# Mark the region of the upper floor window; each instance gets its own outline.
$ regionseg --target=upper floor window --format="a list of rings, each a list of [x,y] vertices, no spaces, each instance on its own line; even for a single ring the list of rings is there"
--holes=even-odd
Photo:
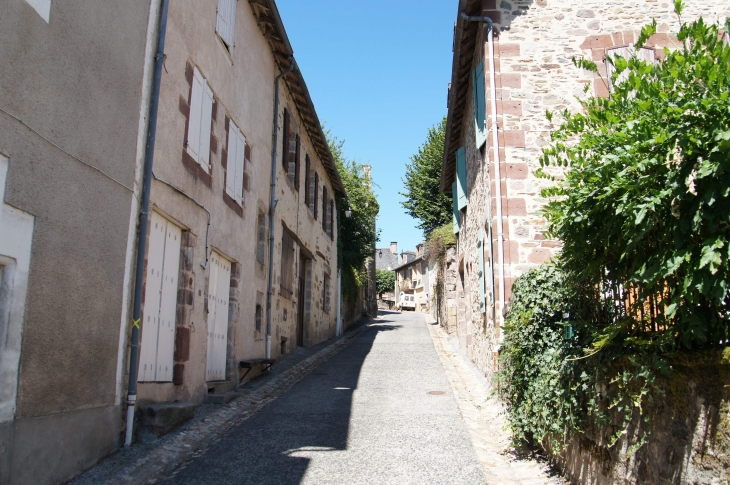
[[[227,49],[232,54],[234,43],[235,20],[237,0],[218,0],[216,32],[220,37]]]
[[[299,177],[300,165],[299,161],[300,155],[300,138],[297,132],[297,127],[288,109],[284,109],[283,144],[282,156],[283,166],[290,182],[297,191],[299,187]]]
[[[247,147],[245,137],[234,122],[230,119],[228,134],[228,158],[226,176],[226,193],[240,205],[243,201],[244,172]]]
[[[612,78],[615,71],[615,63],[618,56],[628,60],[634,58],[644,61],[650,64],[656,63],[655,54],[655,50],[652,48],[643,47],[637,50],[633,45],[619,47],[607,48],[605,52],[606,60],[607,77],[610,91],[613,91],[615,85],[628,79],[629,71],[625,70],[618,75],[615,84]]]
[[[188,126],[186,150],[193,160],[199,164],[206,173],[210,173],[210,144],[211,138],[212,116],[214,97],[212,92],[205,79],[196,67],[193,74],[190,99],[190,110]]]

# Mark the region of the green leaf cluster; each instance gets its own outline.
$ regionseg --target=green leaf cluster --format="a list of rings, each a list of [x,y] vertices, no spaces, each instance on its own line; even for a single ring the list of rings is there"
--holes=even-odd
[[[376,286],[377,294],[379,295],[390,292],[394,292],[395,288],[395,272],[393,271],[378,269],[376,269]]]
[[[379,211],[379,204],[373,191],[371,177],[363,170],[364,165],[346,157],[344,153],[344,141],[331,134],[330,130],[324,129],[329,147],[342,180],[345,191],[345,197],[337,202],[338,242],[338,262],[342,272],[342,290],[345,297],[352,301],[356,298],[359,289],[366,279],[361,272],[366,260],[374,254],[378,235],[376,227],[376,218]],[[351,217],[347,218],[344,211],[351,208]]]
[[[410,159],[410,163],[406,164],[406,174],[403,180],[405,192],[399,193],[406,198],[401,204],[409,215],[420,221],[418,227],[423,230],[426,237],[436,228],[452,221],[452,202],[450,197],[439,191],[444,148],[446,117],[437,125],[430,128],[425,142]]]

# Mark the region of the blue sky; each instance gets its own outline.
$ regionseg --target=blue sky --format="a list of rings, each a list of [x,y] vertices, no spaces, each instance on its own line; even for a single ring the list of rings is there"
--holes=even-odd
[[[346,0],[278,0],[277,4],[297,61],[308,87],[320,120],[339,138],[345,140],[344,150],[347,157],[372,165],[375,189],[380,205],[380,213],[377,224],[381,232],[378,247],[387,247],[391,241],[399,242],[399,251],[413,249],[422,238],[422,232],[415,227],[417,222],[405,213],[400,203],[406,164],[426,139],[429,127],[437,124],[446,113],[447,87],[451,73],[453,24],[458,6],[457,0],[373,0],[365,2]]]

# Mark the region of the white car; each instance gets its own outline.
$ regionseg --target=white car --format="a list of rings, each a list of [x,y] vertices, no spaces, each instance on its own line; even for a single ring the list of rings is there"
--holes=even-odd
[[[415,311],[416,306],[415,301],[415,296],[412,294],[401,293],[399,300],[398,307],[401,310],[409,309]]]

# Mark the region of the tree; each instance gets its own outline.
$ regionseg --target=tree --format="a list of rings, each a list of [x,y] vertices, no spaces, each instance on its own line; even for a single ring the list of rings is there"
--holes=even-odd
[[[376,282],[377,294],[381,295],[385,293],[393,292],[395,287],[395,275],[394,271],[384,270],[380,269],[376,269]]]
[[[345,197],[338,202],[338,263],[342,271],[343,285],[343,293],[350,301],[357,295],[357,291],[365,279],[361,273],[366,259],[374,254],[378,235],[375,224],[377,215],[379,211],[379,205],[372,189],[372,181],[369,175],[363,169],[364,165],[352,160],[347,160],[344,151],[344,141],[331,134],[330,130],[325,129],[329,147],[342,180],[345,191]],[[351,216],[346,218],[345,211],[351,208]]]
[[[406,175],[403,181],[406,191],[399,193],[407,199],[400,204],[405,208],[408,214],[420,221],[419,228],[423,230],[426,237],[436,228],[452,221],[453,215],[451,198],[439,191],[444,147],[446,123],[446,116],[438,125],[430,128],[426,141],[410,159],[411,163],[406,165]]]

